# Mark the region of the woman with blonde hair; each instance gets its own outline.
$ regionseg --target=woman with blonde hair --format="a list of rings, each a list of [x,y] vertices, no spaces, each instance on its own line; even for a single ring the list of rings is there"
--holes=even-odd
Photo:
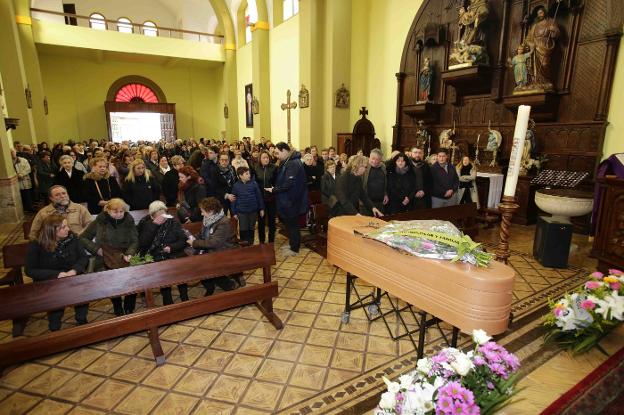
[[[130,207],[131,210],[137,210],[148,209],[150,203],[160,198],[160,188],[151,171],[146,168],[145,162],[141,159],[136,159],[130,164],[128,174],[125,179],[122,190],[123,198]]]
[[[128,265],[132,256],[137,253],[139,246],[138,235],[134,220],[128,212],[128,206],[121,198],[114,198],[107,202],[102,212],[89,225],[80,236],[83,246],[91,253],[96,256],[96,264],[101,268],[103,263],[104,269],[115,269],[124,267]],[[131,314],[135,309],[136,293],[125,296],[123,303],[121,297],[112,298],[115,315]]]
[[[98,214],[102,211],[102,207],[112,198],[121,197],[121,191],[116,179],[110,175],[108,166],[109,162],[104,157],[99,157],[91,160],[91,171],[84,176],[84,182],[83,195],[87,203],[90,214]]]
[[[383,216],[382,212],[377,209],[367,195],[363,186],[362,177],[368,164],[368,158],[360,155],[352,156],[344,171],[336,180],[336,186],[335,190],[337,201],[332,211],[332,216],[349,215],[360,215],[360,204],[372,211],[375,217],[379,217]]]
[[[35,283],[78,275],[85,272],[88,262],[88,258],[80,244],[79,238],[71,231],[65,218],[60,215],[52,214],[44,219],[36,240],[29,243],[26,259],[26,274],[33,279]],[[48,311],[49,330],[54,331],[61,329],[61,321],[64,309]],[[88,304],[74,306],[77,325],[87,324]]]

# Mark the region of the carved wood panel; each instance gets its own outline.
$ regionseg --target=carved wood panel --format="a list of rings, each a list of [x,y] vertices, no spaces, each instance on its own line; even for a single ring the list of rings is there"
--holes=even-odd
[[[418,76],[424,57],[430,58],[436,69],[432,96],[437,110],[436,124],[427,125],[433,135],[432,151],[438,147],[437,135],[444,129],[451,128],[455,120],[457,140],[464,140],[472,145],[472,153],[478,133],[485,140],[489,122],[504,135],[499,159],[508,159],[514,129],[516,109],[504,102],[513,95],[515,85],[512,68],[508,67],[508,62],[523,39],[526,31],[522,18],[542,4],[550,9],[549,16],[553,17],[557,4],[556,0],[489,0],[490,13],[485,28],[491,73],[491,85],[485,85],[489,92],[481,92],[477,95],[463,92],[443,82],[440,72],[448,70],[449,51],[459,34],[457,25],[458,7],[469,4],[469,0],[425,0],[415,18],[404,45],[400,71],[406,76],[399,86],[398,107],[393,147],[400,148],[416,144],[418,115],[413,112],[407,113],[401,108],[415,105],[418,94]],[[556,98],[541,105],[533,104],[534,114],[538,122],[536,128],[538,153],[549,157],[547,168],[566,170],[588,171],[593,175],[601,154],[606,124],[604,119],[611,92],[615,60],[621,37],[624,2],[609,0],[567,0],[560,3],[556,18],[561,34],[557,42],[552,63]],[[425,40],[425,27],[430,31],[435,24],[441,30],[439,39]],[[548,114],[542,119],[538,118],[540,110]]]

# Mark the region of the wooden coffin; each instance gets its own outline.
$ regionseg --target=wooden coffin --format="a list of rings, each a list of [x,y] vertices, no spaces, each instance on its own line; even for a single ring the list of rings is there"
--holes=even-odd
[[[359,278],[448,323],[466,333],[471,333],[473,329],[482,329],[491,335],[502,333],[507,329],[510,315],[515,272],[508,266],[493,260],[488,268],[480,268],[468,264],[420,258],[399,251],[380,242],[357,235],[353,231],[366,232],[371,229],[368,225],[372,222],[386,224],[383,220],[362,216],[344,216],[333,218],[329,222],[327,253],[328,262]]]

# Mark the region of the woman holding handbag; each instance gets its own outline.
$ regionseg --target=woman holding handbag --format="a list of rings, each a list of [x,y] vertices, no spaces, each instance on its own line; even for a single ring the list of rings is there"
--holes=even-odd
[[[128,206],[121,198],[113,198],[105,204],[103,211],[89,225],[80,236],[83,246],[91,253],[97,256],[96,263],[109,270],[128,266],[132,256],[136,254],[139,246],[138,235],[134,220],[128,212]],[[136,294],[129,294],[124,297],[123,302],[121,297],[116,297],[111,299],[116,317],[134,312],[136,301]]]

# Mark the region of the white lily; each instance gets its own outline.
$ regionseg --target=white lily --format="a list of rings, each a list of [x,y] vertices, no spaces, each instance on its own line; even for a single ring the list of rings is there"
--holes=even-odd
[[[484,330],[480,329],[474,329],[472,335],[473,341],[480,346],[486,344],[492,337],[487,335],[487,334]]]

